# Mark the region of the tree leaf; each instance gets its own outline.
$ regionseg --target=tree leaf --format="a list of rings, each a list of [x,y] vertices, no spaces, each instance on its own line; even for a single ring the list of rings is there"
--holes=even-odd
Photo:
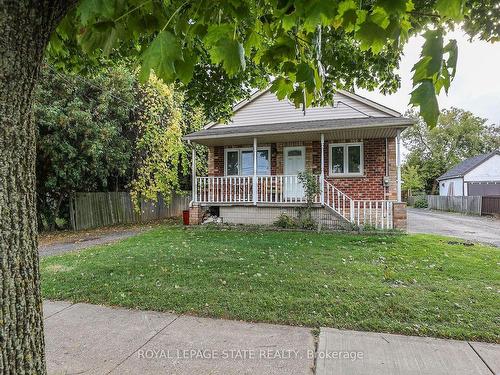
[[[323,0],[309,0],[306,7],[304,17],[304,22],[303,27],[307,32],[311,32],[315,31],[318,25],[329,25],[330,19],[334,17],[335,8],[332,2]]]
[[[97,17],[107,19],[114,19],[115,7],[116,5],[114,1],[104,0],[83,0],[79,2],[77,10],[77,15],[80,19],[80,21],[83,26],[87,25],[91,23],[97,19]]]
[[[358,18],[357,10],[357,6],[354,0],[345,0],[340,2],[338,7],[337,14],[334,21],[334,26],[339,27],[342,25],[348,33],[349,32],[354,31]]]
[[[148,81],[152,69],[157,76],[165,81],[173,81],[176,77],[175,60],[179,58],[181,49],[177,37],[168,31],[161,31],[145,51],[141,57],[142,62],[141,71],[139,76],[142,82]]]
[[[450,18],[454,20],[458,21],[463,19],[464,14],[465,0],[437,0],[436,7],[437,10],[442,17]]]
[[[421,56],[426,57],[426,56],[431,57],[427,65],[427,77],[431,77],[435,74],[439,73],[441,69],[443,56],[443,36],[442,31],[438,29],[439,30],[429,30],[424,33],[425,40],[424,44],[422,48]]]
[[[310,67],[307,63],[304,62],[297,65],[296,81],[304,83],[305,87],[306,87],[308,92],[313,92],[316,87],[315,76],[314,69]]]
[[[411,95],[410,104],[420,107],[420,113],[430,128],[434,128],[436,126],[439,115],[439,108],[435,92],[435,88],[431,80],[427,79],[420,83],[418,87],[412,91]]]
[[[437,80],[441,73],[443,58],[443,36],[441,30],[428,30],[424,35],[425,39],[426,39],[422,48],[421,58],[414,66],[412,70],[415,72],[413,78],[413,84],[415,85],[425,79],[430,79]]]
[[[232,39],[225,39],[221,40],[209,50],[210,56],[213,62],[216,64],[222,63],[223,68],[227,72],[229,76],[233,76],[242,70],[245,70],[246,66],[245,57],[245,53],[243,45],[237,41]]]
[[[449,71],[447,66],[445,62],[443,62],[443,66],[440,77],[438,79],[435,84],[435,92],[439,95],[440,92],[442,88],[444,88],[447,95],[450,85],[451,81]]]
[[[114,46],[117,39],[117,31],[112,21],[103,21],[95,24],[87,28],[85,32],[79,37],[79,43],[81,44],[83,51],[89,54],[98,49],[102,50],[104,55],[108,55],[111,51]]]
[[[361,50],[366,50],[370,49],[374,53],[379,53],[383,48],[386,44],[386,33],[384,29],[380,26],[371,20],[371,17],[368,17],[363,23],[359,25],[359,29],[355,33],[356,38],[362,42],[360,46]]]
[[[376,7],[380,7],[384,9],[387,13],[395,14],[399,14],[403,13],[407,11],[407,1],[405,0],[378,0],[375,4]]]
[[[218,25],[210,25],[204,38],[204,41],[208,49],[209,48],[217,44],[220,40],[227,39],[232,39],[234,32],[234,25],[225,23]]]
[[[447,62],[447,66],[452,69],[451,78],[452,79],[454,78],[456,71],[457,62],[458,58],[458,50],[457,41],[453,39],[448,42],[448,43],[444,48],[444,52],[449,54],[448,57]]]
[[[233,76],[240,71],[246,69],[245,52],[243,45],[241,43],[234,39],[234,25],[226,24],[222,24],[220,25],[213,25],[208,28],[208,32],[204,39],[204,41],[209,52],[212,62],[216,64],[222,63],[224,70],[231,76]]]
[[[178,78],[185,84],[189,83],[192,79],[195,66],[198,58],[194,53],[185,53],[182,60],[175,60],[175,70]]]
[[[293,82],[289,79],[284,77],[279,77],[275,79],[270,88],[271,92],[275,93],[279,100],[283,100],[283,99],[291,94],[294,90]]]
[[[375,7],[371,15],[371,20],[378,25],[384,29],[385,29],[389,26],[390,22],[389,15],[385,10],[384,8],[380,7]]]

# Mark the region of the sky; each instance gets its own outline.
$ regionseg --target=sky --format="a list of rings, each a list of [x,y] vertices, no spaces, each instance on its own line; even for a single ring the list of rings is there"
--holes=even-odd
[[[488,119],[490,123],[500,124],[500,43],[493,44],[482,41],[469,42],[467,37],[460,29],[448,34],[447,39],[457,39],[459,52],[456,77],[452,83],[447,97],[443,90],[438,99],[440,108],[456,107],[468,110],[481,117]],[[372,92],[364,90],[356,90],[359,94],[403,113],[406,111],[412,89],[411,79],[412,75],[411,69],[418,60],[423,42],[423,37],[413,37],[404,48],[404,55],[401,61],[398,73],[401,77],[401,87],[398,92],[392,95],[385,96],[378,92]]]

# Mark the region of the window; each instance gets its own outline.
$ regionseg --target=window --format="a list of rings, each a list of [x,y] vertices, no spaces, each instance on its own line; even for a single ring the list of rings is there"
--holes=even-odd
[[[343,144],[334,144],[330,145],[330,175],[351,176],[361,176],[363,173],[363,143],[345,143]]]
[[[240,175],[244,176],[253,175],[253,149],[250,148],[246,149],[225,149],[225,174],[229,176],[234,175]],[[265,175],[270,174],[270,148],[259,148],[257,151],[257,175]]]

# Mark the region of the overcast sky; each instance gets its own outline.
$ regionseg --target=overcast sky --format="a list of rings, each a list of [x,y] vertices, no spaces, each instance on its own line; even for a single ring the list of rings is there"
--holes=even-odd
[[[448,97],[443,91],[439,98],[440,108],[459,107],[470,111],[477,115],[488,119],[491,123],[500,124],[500,43],[493,44],[481,41],[475,41],[470,43],[462,31],[459,30],[448,34],[448,38],[453,38],[457,39],[459,50],[456,79],[451,84]],[[422,37],[410,39],[405,48],[399,71],[401,78],[401,88],[396,94],[385,96],[377,92],[371,92],[364,90],[358,90],[357,93],[403,113],[408,107],[409,95],[412,90],[411,79],[412,75],[411,70],[414,63],[418,61],[423,41]]]

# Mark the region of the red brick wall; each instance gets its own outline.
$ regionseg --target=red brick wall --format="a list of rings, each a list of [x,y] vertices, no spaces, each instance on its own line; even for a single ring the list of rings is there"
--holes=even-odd
[[[364,169],[364,175],[361,177],[333,177],[329,176],[329,143],[333,143],[325,141],[325,175],[328,181],[353,199],[372,199],[377,200],[384,199],[384,195],[383,178],[385,174],[385,138],[379,138],[377,139],[367,139],[363,141]]]
[[[357,199],[396,199],[396,156],[395,149],[396,143],[394,138],[388,139],[388,159],[390,183],[389,188],[384,189],[383,180],[385,173],[386,159],[385,138],[363,140],[364,158],[364,173],[363,177],[335,178],[329,176],[329,141],[325,141],[324,153],[325,167],[325,175],[327,179],[342,191],[352,198]],[[265,144],[258,144],[262,147],[271,146],[271,175],[283,174],[283,147],[290,146],[306,146],[306,169],[311,170],[316,174],[320,174],[321,154],[321,145],[319,141],[300,142]],[[209,176],[224,176],[224,146],[219,146],[209,147],[208,168]],[[232,145],[227,148],[242,147],[252,147],[249,145]],[[341,141],[330,141],[330,143],[336,143]]]
[[[224,176],[224,146],[210,146],[208,150],[208,176]]]

